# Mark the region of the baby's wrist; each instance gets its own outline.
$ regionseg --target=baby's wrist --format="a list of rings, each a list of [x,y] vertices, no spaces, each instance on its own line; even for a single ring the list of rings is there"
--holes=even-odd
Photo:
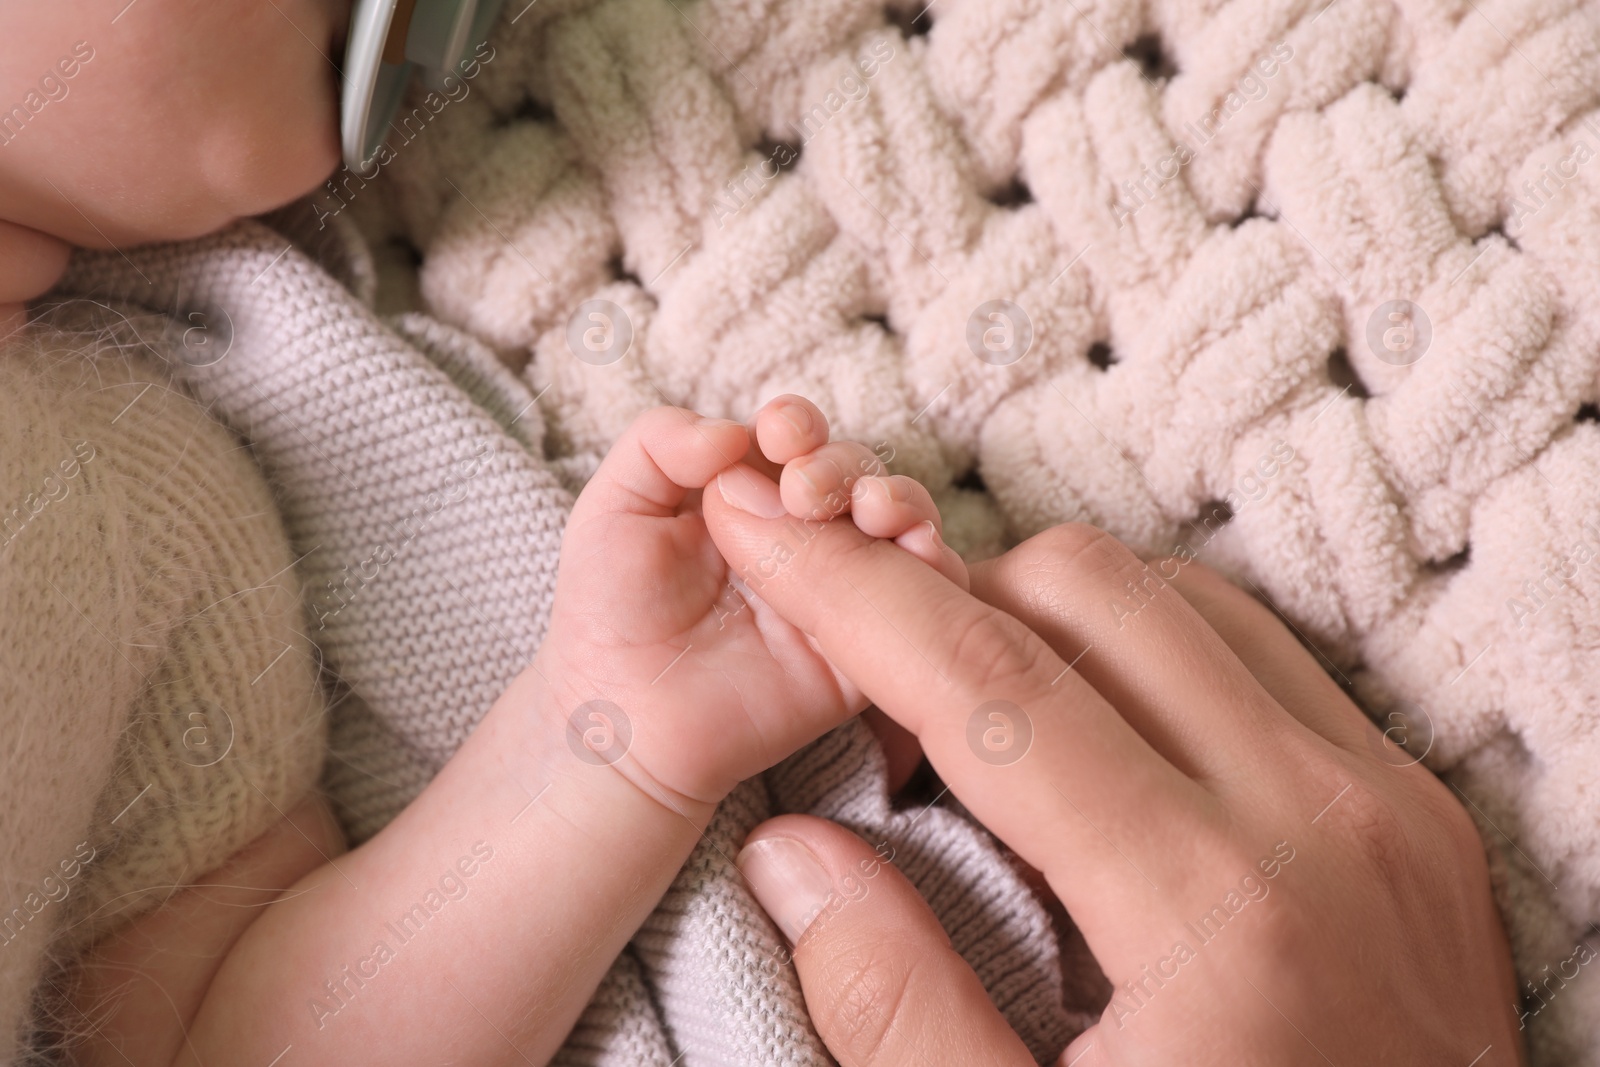
[[[627,710],[645,707],[645,698],[613,683],[593,685],[554,656],[542,652],[496,703],[495,712],[517,718],[526,748],[544,784],[559,785],[591,796],[608,810],[638,818],[642,808],[667,816],[670,823],[692,827],[696,835],[708,825],[720,799],[689,794],[663,781],[640,759],[635,750],[637,721]],[[606,691],[613,699],[595,695]]]

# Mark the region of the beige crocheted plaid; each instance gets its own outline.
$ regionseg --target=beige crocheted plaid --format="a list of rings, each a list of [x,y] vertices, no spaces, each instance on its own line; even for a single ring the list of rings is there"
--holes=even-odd
[[[1533,1024],[1566,1014],[1600,1018],[1600,981],[1548,981],[1600,913],[1597,624],[1600,430],[1591,425],[1600,345],[1600,13],[1572,0],[979,0],[602,0],[510,0],[488,63],[449,118],[395,148],[396,227],[423,252],[422,293],[435,313],[522,359],[561,448],[592,463],[637,410],[666,398],[738,417],[787,389],[816,397],[846,436],[893,445],[900,470],[928,481],[967,545],[989,545],[1069,519],[1094,521],[1146,552],[1192,544],[1277,608],[1379,719],[1461,787],[1496,851]],[[976,466],[987,495],[952,487]]]

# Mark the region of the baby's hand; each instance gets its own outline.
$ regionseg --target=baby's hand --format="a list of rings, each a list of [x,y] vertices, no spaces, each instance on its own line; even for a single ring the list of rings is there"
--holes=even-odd
[[[755,486],[758,510],[735,498],[729,502],[758,514],[791,515],[813,525],[849,513],[857,527],[869,536],[891,540],[965,590],[970,588],[969,574],[962,558],[942,541],[942,518],[927,489],[913,478],[888,474],[878,454],[856,442],[829,443],[826,417],[808,399],[786,394],[765,405],[754,421],[759,448],[751,462],[778,478],[781,504],[774,504],[770,489],[752,478],[732,480],[725,487],[736,498],[745,486]],[[911,778],[923,755],[917,738],[875,707],[868,707],[862,717],[877,738],[885,757],[888,790],[896,794]]]
[[[970,588],[967,568],[959,555],[942,541],[942,518],[927,489],[914,479],[903,475],[888,475],[877,454],[856,442],[827,443],[828,431],[825,417],[810,401],[788,394],[768,403],[756,417],[755,428],[762,456],[781,467],[780,491],[783,507],[795,518],[825,521],[849,512],[858,528],[869,536],[889,539],[943,574],[964,589]]]
[[[83,1063],[129,1062],[125,1038],[164,1050],[140,1061],[267,1062],[292,1047],[296,1064],[506,1062],[507,1045],[525,1063],[549,1063],[610,967],[690,855],[719,802],[732,788],[862,710],[866,701],[801,632],[733,577],[699,510],[704,490],[714,517],[731,510],[724,493],[768,519],[766,545],[787,537],[794,548],[750,571],[750,586],[779,580],[804,541],[842,532],[872,548],[881,563],[926,573],[885,542],[840,529],[845,521],[800,522],[786,517],[772,460],[753,450],[746,426],[664,407],[641,416],[612,450],[575,505],[564,539],[550,629],[531,668],[517,678],[418,798],[380,833],[350,853],[306,873],[247,925],[210,914],[193,890],[107,949],[115,970],[101,982],[125,1008],[93,1011],[97,1032],[117,1037],[88,1048]],[[758,416],[756,436],[786,462],[866,453],[826,443],[827,425],[812,406],[783,397]],[[878,503],[853,481],[855,521],[897,539],[936,519],[925,493],[886,492]],[[168,934],[199,916],[214,927],[216,951],[177,962]],[[439,910],[416,902],[429,883],[449,898],[448,911],[429,920],[431,935],[405,938],[398,929]],[[382,965],[384,995],[352,997]],[[306,975],[335,977],[308,1003]],[[285,886],[297,872],[279,871],[268,884]],[[463,878],[492,860],[467,891]],[[528,884],[546,887],[529,902]],[[478,963],[463,971],[463,950]]]
[[[937,537],[938,515],[925,489],[908,478],[883,476],[883,466],[869,450],[856,444],[827,444],[827,422],[813,404],[784,396],[766,406],[755,419],[758,452],[745,426],[675,408],[658,408],[641,416],[615,445],[575,505],[565,536],[550,630],[535,662],[574,751],[590,762],[611,764],[650,794],[673,805],[712,806],[740,781],[771,766],[866,707],[862,693],[823,658],[804,634],[774,614],[729,568],[712,542],[698,508],[701,490],[739,499],[737,506],[773,518],[790,512],[825,521],[848,508],[864,531],[895,540],[965,586],[965,567]],[[784,463],[782,494],[766,472]],[[814,524],[795,522],[796,548]],[[843,465],[863,465],[860,478]]]

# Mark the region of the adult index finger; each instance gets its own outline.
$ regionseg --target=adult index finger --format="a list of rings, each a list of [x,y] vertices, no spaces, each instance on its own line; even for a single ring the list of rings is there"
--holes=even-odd
[[[1038,636],[1013,617],[972,597],[894,544],[868,537],[847,521],[819,523],[758,514],[732,505],[715,484],[705,493],[704,514],[718,548],[749,590],[814,639],[824,654],[882,709],[917,735],[935,768],[969,809],[1046,876],[1088,934],[1094,912],[1154,902],[1161,889],[1182,885],[1197,839],[1196,820],[1215,808],[1210,798],[1158,754]],[[718,478],[739,478],[735,499],[748,506],[752,472],[747,468]]]

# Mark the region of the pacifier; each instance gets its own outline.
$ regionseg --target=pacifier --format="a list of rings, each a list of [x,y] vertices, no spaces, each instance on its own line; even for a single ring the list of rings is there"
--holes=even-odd
[[[346,54],[341,109],[341,136],[343,160],[353,170],[365,175],[386,135],[413,73],[419,75],[426,86],[444,92],[448,76],[462,77],[458,65],[485,39],[503,0],[356,0],[352,14]]]

